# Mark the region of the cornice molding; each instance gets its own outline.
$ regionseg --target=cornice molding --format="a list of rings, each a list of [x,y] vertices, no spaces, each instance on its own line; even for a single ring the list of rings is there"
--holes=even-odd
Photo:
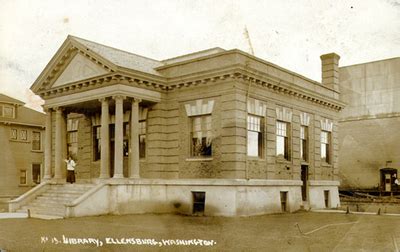
[[[170,92],[184,88],[196,87],[202,85],[213,84],[228,80],[232,80],[254,85],[272,92],[300,99],[338,111],[342,110],[345,104],[336,99],[315,93],[307,89],[303,89],[285,81],[275,79],[272,77],[261,76],[241,70],[230,69],[230,71],[221,72],[191,79],[187,79],[184,81],[174,81],[174,83],[163,82],[163,83],[150,80],[150,79],[137,76],[129,75],[125,73],[115,72],[72,83],[47,90],[43,90],[39,94],[43,99],[47,99],[66,94],[89,90],[102,86],[117,84],[123,84],[152,90],[162,92]]]

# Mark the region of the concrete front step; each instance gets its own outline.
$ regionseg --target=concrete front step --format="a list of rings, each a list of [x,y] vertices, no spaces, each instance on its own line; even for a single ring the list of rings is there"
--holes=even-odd
[[[31,202],[49,203],[64,204],[66,204],[71,202],[76,198],[61,198],[63,197],[58,198],[42,196],[38,196],[34,201]]]
[[[64,217],[66,209],[65,205],[80,197],[82,195],[94,187],[94,185],[76,184],[68,184],[64,185],[50,185],[48,189],[39,195],[33,200],[24,206],[23,206],[16,212],[25,212],[29,209],[30,213],[36,215],[40,215],[59,216]]]
[[[41,207],[31,206],[27,205],[16,211],[19,212],[27,212],[29,208],[29,210],[31,214],[40,214],[47,215],[64,216],[65,214],[65,207],[63,208],[51,208]]]

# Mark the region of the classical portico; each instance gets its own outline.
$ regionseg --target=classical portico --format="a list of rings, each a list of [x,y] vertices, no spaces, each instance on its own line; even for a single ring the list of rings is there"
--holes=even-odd
[[[96,99],[92,99],[76,104],[72,101],[54,106],[46,105],[46,111],[47,117],[46,122],[45,147],[45,171],[44,178],[47,180],[52,179],[56,181],[63,181],[63,171],[65,167],[64,159],[66,159],[68,154],[66,150],[66,122],[68,113],[80,112],[85,114],[88,117],[94,114],[100,114],[100,130],[101,134],[100,143],[101,148],[100,159],[100,172],[99,179],[110,179],[110,170],[112,167],[113,173],[112,179],[120,179],[124,178],[123,170],[124,164],[124,117],[129,116],[129,152],[128,156],[129,170],[128,177],[134,179],[140,178],[139,157],[139,118],[140,104],[143,99],[120,92],[116,92],[111,95],[105,95]],[[115,125],[115,135],[112,142],[110,138],[110,124]],[[54,156],[54,177],[52,174],[52,156]],[[113,147],[113,162],[111,160],[110,147]],[[51,119],[55,116],[55,120]],[[113,142],[113,146],[109,145]],[[51,142],[54,138],[54,143]]]

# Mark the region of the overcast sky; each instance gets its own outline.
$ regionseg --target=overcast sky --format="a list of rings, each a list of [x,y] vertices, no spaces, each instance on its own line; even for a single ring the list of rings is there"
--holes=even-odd
[[[79,0],[0,0],[0,92],[24,101],[29,106],[38,108],[41,99],[33,95],[29,88],[69,34],[138,54],[160,60],[214,47],[221,47],[225,49],[237,48],[250,53],[250,48],[244,32],[247,28],[255,56],[276,64],[320,82],[320,54],[335,52],[341,56],[340,65],[348,65],[395,57],[400,57],[400,0],[295,0],[277,1],[185,0],[175,1]]]

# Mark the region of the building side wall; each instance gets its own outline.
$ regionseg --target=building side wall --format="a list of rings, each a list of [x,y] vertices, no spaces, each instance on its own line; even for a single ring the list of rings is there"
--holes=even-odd
[[[379,61],[340,68],[340,86],[342,99],[347,105],[341,114],[340,129],[340,176],[343,187],[358,188],[377,188],[380,183],[380,174],[379,169],[385,167],[387,161],[391,161],[388,166],[396,169],[400,168],[400,158],[398,153],[399,145],[398,140],[400,136],[397,129],[399,124],[400,106],[400,58]]]
[[[391,161],[390,167],[400,170],[400,154],[398,150],[400,149],[400,134],[398,130],[400,123],[400,117],[394,117],[392,118],[386,118],[341,122],[340,145],[340,156],[341,178],[343,187],[360,188],[376,188],[380,183],[380,169],[384,167],[387,161]]]
[[[15,197],[27,191],[37,184],[33,183],[32,173],[32,164],[41,164],[41,178],[43,177],[44,167],[43,151],[44,147],[43,143],[44,139],[44,131],[41,129],[16,125],[0,125],[0,149],[2,154],[0,156],[0,168],[2,172],[2,176],[0,176],[0,197]],[[41,151],[32,151],[32,131],[41,132]],[[26,170],[27,176],[25,185],[20,184],[20,170]],[[17,129],[17,140],[11,140],[11,129]],[[22,140],[20,134],[21,130],[27,130],[27,140]]]

